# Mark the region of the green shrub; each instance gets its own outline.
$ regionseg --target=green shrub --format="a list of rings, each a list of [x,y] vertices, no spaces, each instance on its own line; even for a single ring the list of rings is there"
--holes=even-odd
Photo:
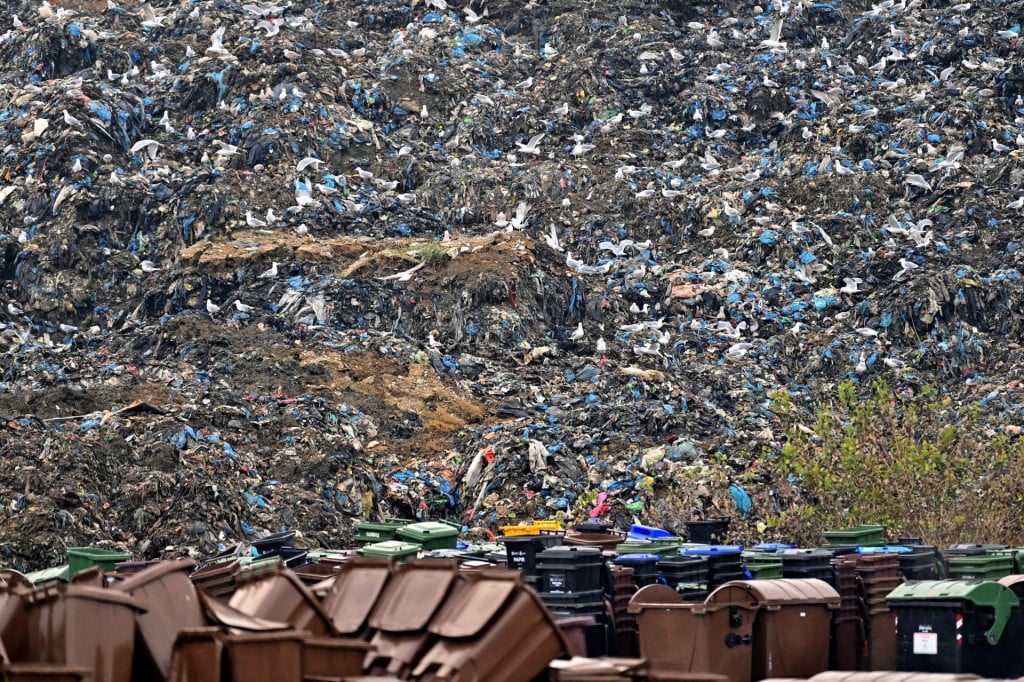
[[[1024,441],[993,426],[977,405],[958,407],[929,387],[923,389],[914,397],[904,401],[883,381],[875,381],[868,395],[859,395],[852,381],[840,384],[836,398],[818,410],[815,424],[802,423],[786,391],[773,395],[774,410],[783,422],[787,438],[774,465],[775,480],[783,481],[781,494],[789,503],[774,524],[781,536],[809,544],[820,543],[822,530],[861,524],[884,524],[890,537],[919,537],[940,547],[959,542],[1002,542],[1017,546],[1024,545],[1024,504]]]

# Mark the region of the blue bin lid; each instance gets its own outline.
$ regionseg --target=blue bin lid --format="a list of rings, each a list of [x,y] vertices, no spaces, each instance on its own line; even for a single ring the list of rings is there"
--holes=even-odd
[[[905,554],[913,552],[911,548],[904,546],[859,546],[856,550],[856,554],[867,554],[888,553]]]
[[[702,556],[724,554],[737,554],[741,553],[743,549],[743,545],[711,545],[713,546],[686,548],[681,551],[686,555],[695,555]]]
[[[768,552],[774,552],[787,549],[795,549],[796,545],[784,543],[762,543],[753,546],[752,549],[757,551]]]
[[[626,538],[634,540],[670,538],[676,538],[675,534],[663,529],[635,524],[631,526]]]
[[[633,553],[629,554],[621,555],[614,560],[617,562],[641,562],[646,561],[659,560],[663,557],[659,554],[643,553]]]

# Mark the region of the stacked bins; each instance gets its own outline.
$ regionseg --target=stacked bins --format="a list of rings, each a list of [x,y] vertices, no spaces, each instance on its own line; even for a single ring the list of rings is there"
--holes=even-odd
[[[576,616],[594,616],[596,621],[595,633],[588,636],[588,653],[591,646],[596,649],[599,642],[610,642],[613,627],[605,605],[602,575],[605,569],[601,550],[595,547],[577,546],[559,546],[544,550],[538,557],[538,585],[540,597],[552,612],[559,615]],[[598,655],[606,653],[608,647],[606,643],[602,651],[593,651]]]
[[[876,525],[860,525],[836,530],[825,531],[823,535],[830,546],[872,546],[884,544],[884,527]]]
[[[661,555],[655,554],[624,554],[614,558],[614,563],[619,566],[629,567],[633,569],[633,579],[637,589],[652,584],[658,583],[660,578],[658,564],[661,559]]]
[[[905,547],[909,551],[900,554],[899,559],[900,571],[906,580],[933,580],[943,577],[944,569],[941,563],[941,559],[936,547],[932,545],[925,545],[918,542],[899,546]]]
[[[539,533],[537,534],[504,536],[497,540],[505,546],[506,554],[506,564],[509,569],[519,570],[523,572],[526,583],[536,588],[537,564],[538,555],[546,549],[556,546],[561,545],[563,537],[561,534],[549,533]]]
[[[25,608],[27,662],[52,663],[83,667],[93,672],[88,678],[93,682],[128,682],[131,678],[135,636],[135,613],[143,610],[138,602],[124,593],[101,588],[76,585],[50,587],[27,593],[23,596]]]
[[[728,530],[731,520],[728,516],[702,520],[692,520],[686,522],[688,542],[712,545],[721,545],[726,542]]]
[[[783,578],[794,579],[819,579],[834,585],[834,574],[831,563],[834,556],[832,551],[824,548],[820,549],[787,549],[778,551],[777,555],[782,561]]]
[[[702,556],[706,558],[708,567],[707,589],[712,592],[722,585],[734,580],[742,580],[745,576],[742,563],[742,547],[737,545],[719,545],[715,546],[685,548],[682,552],[685,556]]]
[[[773,552],[756,550],[742,552],[743,568],[749,579],[776,579],[783,578],[783,566],[782,559]]]
[[[943,580],[908,583],[897,588],[889,597],[889,604],[898,615],[896,667],[900,670],[927,672],[970,673],[996,678],[1024,676],[1024,660],[1019,651],[1024,632],[1019,598],[1008,586],[992,581]]]
[[[830,668],[835,670],[857,671],[859,656],[865,645],[862,601],[856,571],[856,560],[845,555],[833,558],[832,565],[836,586],[840,596],[840,608],[833,612],[831,650],[830,648]]]
[[[683,600],[689,602],[704,601],[709,593],[707,586],[708,570],[708,562],[705,556],[685,556],[681,555],[662,558],[657,565],[664,583],[668,586],[677,590]]]
[[[613,531],[611,525],[590,521],[576,524],[566,532],[563,542],[568,545],[593,546],[606,551],[616,551],[618,545],[625,541],[625,536],[620,532]]]
[[[955,579],[988,580],[996,581],[1008,575],[1013,574],[1016,568],[1016,551],[1008,549],[1007,545],[985,544],[977,544],[973,545],[961,544],[953,545],[944,551],[948,576]]]
[[[851,559],[855,561],[859,590],[863,605],[864,632],[866,644],[862,651],[861,668],[867,670],[892,670],[896,661],[895,633],[896,629],[895,615],[888,607],[886,601],[887,595],[901,583],[898,554],[887,553],[883,554],[863,554],[851,555]]]
[[[614,653],[618,656],[636,656],[638,648],[638,644],[635,617],[629,613],[628,606],[632,597],[637,591],[638,587],[633,567],[613,564],[609,564],[608,569],[613,615],[615,627],[615,642]]]
[[[726,676],[730,682],[750,682],[752,673],[752,646],[754,622],[758,606],[745,592],[735,593],[729,585],[700,603],[684,603],[676,591],[664,585],[650,585],[638,591],[631,601],[629,610],[636,616],[640,643],[640,655],[649,660],[652,671],[717,674]]]

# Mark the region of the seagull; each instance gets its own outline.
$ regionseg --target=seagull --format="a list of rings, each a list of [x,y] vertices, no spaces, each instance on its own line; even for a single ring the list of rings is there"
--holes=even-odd
[[[922,175],[918,174],[908,174],[904,180],[906,184],[920,188],[932,193],[932,187]]]
[[[580,322],[575,330],[569,336],[570,340],[574,341],[578,341],[584,338],[585,333],[584,328],[582,322]]]
[[[465,17],[467,23],[472,24],[478,23],[482,17],[475,12],[471,7],[467,6],[463,10]]]
[[[595,351],[598,353],[605,353],[607,350],[607,345],[603,337],[599,337],[595,345]]]
[[[1024,208],[1024,196],[1022,196],[1006,205],[1007,209],[1017,210],[1023,208]]]
[[[251,211],[246,211],[246,224],[251,227],[255,227],[259,228],[266,227],[268,223],[265,221],[254,216]]]
[[[767,49],[773,52],[786,53],[788,50],[786,42],[780,40],[784,23],[784,19],[779,19],[773,27],[769,38],[761,41],[758,46],[758,49]]]
[[[252,312],[256,309],[254,307],[243,303],[237,299],[233,302],[235,307],[239,312],[247,314]]]
[[[143,272],[148,273],[157,272],[163,269],[158,266],[152,261],[148,260],[144,260],[140,262],[140,268]]]
[[[370,171],[365,170],[360,167],[356,167],[355,170],[361,179],[365,181],[372,181],[374,177],[374,173]]]
[[[919,268],[918,264],[906,258],[901,258],[899,261],[901,269],[894,275],[893,280],[897,280],[901,279],[903,275],[912,270]]]
[[[150,160],[155,160],[157,156],[158,150],[161,145],[157,141],[150,139],[143,139],[133,144],[129,153],[136,154],[143,150],[145,150]]]
[[[545,236],[545,243],[554,250],[560,252],[564,250],[560,242],[554,223],[552,222],[549,229],[549,234]]]
[[[212,316],[219,312],[221,308],[217,305],[212,302],[210,298],[206,298],[206,309],[208,313]]]
[[[863,290],[858,287],[863,283],[864,279],[853,277],[844,277],[844,286],[839,289],[840,292],[850,294],[857,293]]]
[[[510,230],[519,229],[523,229],[526,225],[526,218],[531,206],[524,201],[521,201],[517,206],[515,215],[508,223]]]
[[[68,125],[78,128],[84,127],[80,120],[71,115],[67,110],[64,110],[63,115],[64,122]]]
[[[163,22],[168,18],[163,15],[158,16],[149,2],[142,3],[143,19],[141,23],[142,26],[148,28],[159,28],[163,27]]]
[[[595,149],[595,145],[587,143],[577,142],[570,151],[571,156],[578,157]]]
[[[238,61],[228,50],[223,47],[223,40],[226,30],[226,26],[220,26],[211,36],[211,46],[206,49],[205,53],[209,55],[216,56],[227,61]]]
[[[710,147],[705,150],[704,158],[705,160],[701,165],[702,168],[707,171],[712,171],[721,168],[721,164],[711,153]]]
[[[867,327],[863,327],[855,330],[859,335],[867,337],[874,337],[878,336],[877,330]]]
[[[519,151],[525,153],[536,155],[541,154],[538,146],[541,140],[545,137],[546,133],[540,133],[530,138],[527,143],[516,142]]]
[[[275,279],[278,275],[278,266],[281,264],[277,262],[272,262],[271,267],[259,275],[259,279]]]

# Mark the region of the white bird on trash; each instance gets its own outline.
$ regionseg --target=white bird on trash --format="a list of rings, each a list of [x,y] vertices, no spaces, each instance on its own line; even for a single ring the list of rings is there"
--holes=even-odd
[[[206,298],[206,309],[208,313],[212,316],[219,312],[222,308],[218,305],[213,303],[210,298]]]
[[[63,110],[63,116],[64,122],[68,125],[78,128],[84,127],[80,120],[71,115],[67,110]]]
[[[546,135],[546,133],[539,133],[539,134],[532,136],[527,143],[515,142],[520,152],[536,155],[541,154],[538,146],[541,141]]]
[[[235,307],[239,312],[247,314],[252,312],[256,309],[252,306],[243,303],[237,299],[233,302]]]
[[[578,341],[583,339],[585,335],[584,327],[581,321],[575,330],[570,334],[569,339],[573,341]]]
[[[134,143],[130,149],[130,153],[136,154],[144,150],[151,161],[157,158],[158,151],[161,144],[155,140],[149,139],[144,139]]]
[[[1022,196],[1006,205],[1007,209],[1017,210],[1023,208],[1024,208],[1024,196]]]
[[[556,227],[552,221],[549,227],[549,231],[547,235],[545,235],[545,243],[554,250],[559,252],[564,251],[558,236]]]
[[[865,281],[861,278],[852,277],[844,277],[844,286],[838,290],[843,293],[852,294],[864,291],[859,287]]]
[[[906,184],[923,189],[929,192],[932,192],[932,187],[922,175],[918,174],[909,174],[905,176],[904,180]]]
[[[260,228],[267,226],[267,222],[261,219],[254,216],[251,211],[246,211],[246,224],[251,227],[255,227]]]
[[[918,264],[906,258],[901,258],[899,261],[901,269],[894,275],[893,280],[899,280],[909,271],[920,268]]]
[[[774,24],[769,38],[761,41],[758,46],[758,49],[766,49],[774,53],[784,53],[788,52],[786,41],[781,41],[781,34],[784,23],[784,19],[780,19]]]
[[[141,23],[142,26],[148,28],[162,28],[167,18],[166,15],[157,15],[149,2],[144,2],[142,5],[143,19]]]
[[[278,268],[280,263],[276,262],[272,262],[271,267],[263,272],[258,276],[261,279],[273,279],[277,277],[279,272]]]
[[[595,351],[598,353],[605,353],[607,350],[607,345],[603,337],[599,337],[595,345]]]
[[[527,224],[527,215],[530,209],[530,205],[524,201],[521,201],[517,206],[515,215],[509,222],[509,229],[512,230],[525,228]]]
[[[140,262],[139,266],[142,271],[146,273],[156,272],[163,269],[150,260],[144,260]]]
[[[205,49],[207,55],[215,56],[226,61],[237,61],[237,58],[232,55],[227,49],[223,47],[223,40],[226,30],[226,26],[220,26],[211,36],[211,46]]]

